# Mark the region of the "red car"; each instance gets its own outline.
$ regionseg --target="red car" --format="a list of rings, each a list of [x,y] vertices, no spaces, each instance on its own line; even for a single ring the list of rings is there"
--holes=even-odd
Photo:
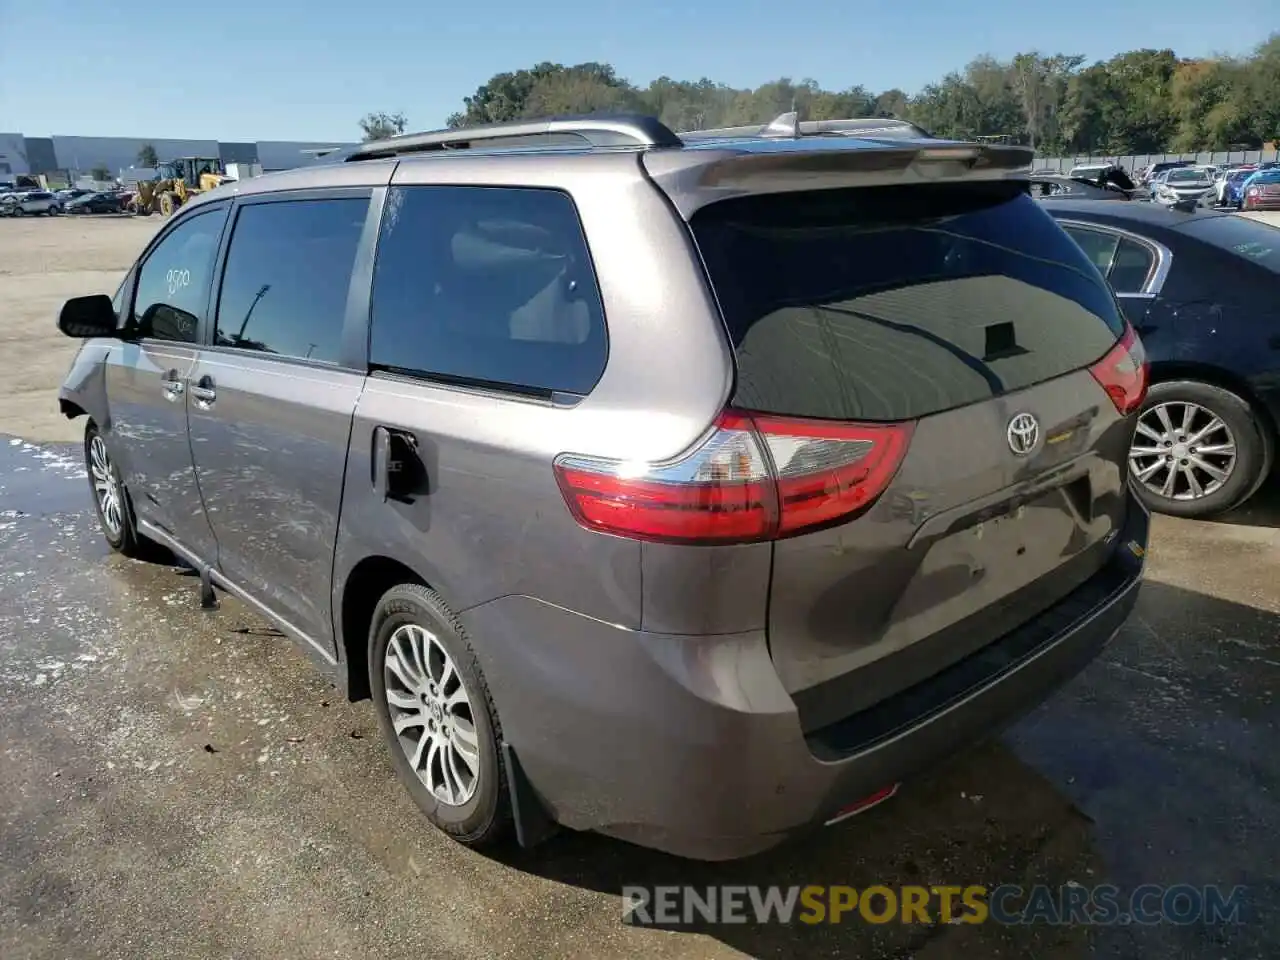
[[[1280,210],[1280,167],[1257,172],[1247,180],[1243,187],[1241,210],[1248,211]]]

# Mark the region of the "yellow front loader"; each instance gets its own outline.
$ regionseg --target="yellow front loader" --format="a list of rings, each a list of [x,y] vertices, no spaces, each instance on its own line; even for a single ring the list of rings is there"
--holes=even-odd
[[[221,161],[215,158],[185,157],[159,164],[159,179],[152,181],[139,181],[137,196],[135,200],[136,212],[146,215],[157,211],[167,217],[184,204],[193,196],[215,188],[227,180]]]

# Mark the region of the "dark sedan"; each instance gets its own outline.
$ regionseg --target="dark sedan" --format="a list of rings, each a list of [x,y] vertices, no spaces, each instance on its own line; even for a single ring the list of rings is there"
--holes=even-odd
[[[1031,194],[1038,199],[1064,197],[1085,200],[1131,200],[1131,193],[1114,185],[1101,185],[1096,181],[1056,174],[1040,174],[1031,174]]]
[[[66,212],[72,214],[99,213],[118,213],[122,211],[121,194],[101,192],[102,193],[90,193],[79,197],[69,202],[65,208]]]
[[[1237,215],[1203,211],[1183,214],[1154,204],[1111,204],[1049,199],[1043,205],[1087,253],[1110,283],[1127,317],[1141,335],[1151,366],[1151,388],[1140,415],[1130,454],[1130,469],[1145,500],[1153,510],[1188,517],[1212,515],[1241,504],[1259,488],[1273,467],[1280,416],[1280,229]]]

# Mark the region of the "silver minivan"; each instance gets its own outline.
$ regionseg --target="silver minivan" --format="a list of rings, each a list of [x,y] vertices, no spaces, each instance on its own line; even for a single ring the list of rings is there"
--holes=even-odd
[[[786,117],[757,134],[683,139],[652,118],[623,116],[530,122],[405,136],[364,145],[337,162],[228,184],[185,205],[145,250],[116,293],[68,301],[59,328],[85,341],[59,395],[64,414],[84,418],[86,466],[106,540],[130,557],[169,551],[199,572],[206,604],[229,592],[290,633],[358,699],[371,696],[398,776],[433,823],[464,843],[537,842],[555,826],[597,831],[690,857],[719,860],[758,852],[803,829],[833,823],[892,795],[901,781],[998,729],[1044,699],[1103,649],[1133,607],[1142,572],[1149,517],[1130,491],[1126,455],[1147,378],[1141,346],[1093,264],[1028,194],[1029,150],[943,141],[885,128],[874,139],[806,132]]]

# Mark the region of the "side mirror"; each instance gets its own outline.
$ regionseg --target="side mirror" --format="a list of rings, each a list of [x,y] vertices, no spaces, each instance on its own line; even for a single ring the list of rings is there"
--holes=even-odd
[[[70,298],[63,306],[58,319],[58,328],[64,334],[72,338],[85,339],[97,337],[113,337],[117,335],[117,319],[111,297],[103,294]]]

